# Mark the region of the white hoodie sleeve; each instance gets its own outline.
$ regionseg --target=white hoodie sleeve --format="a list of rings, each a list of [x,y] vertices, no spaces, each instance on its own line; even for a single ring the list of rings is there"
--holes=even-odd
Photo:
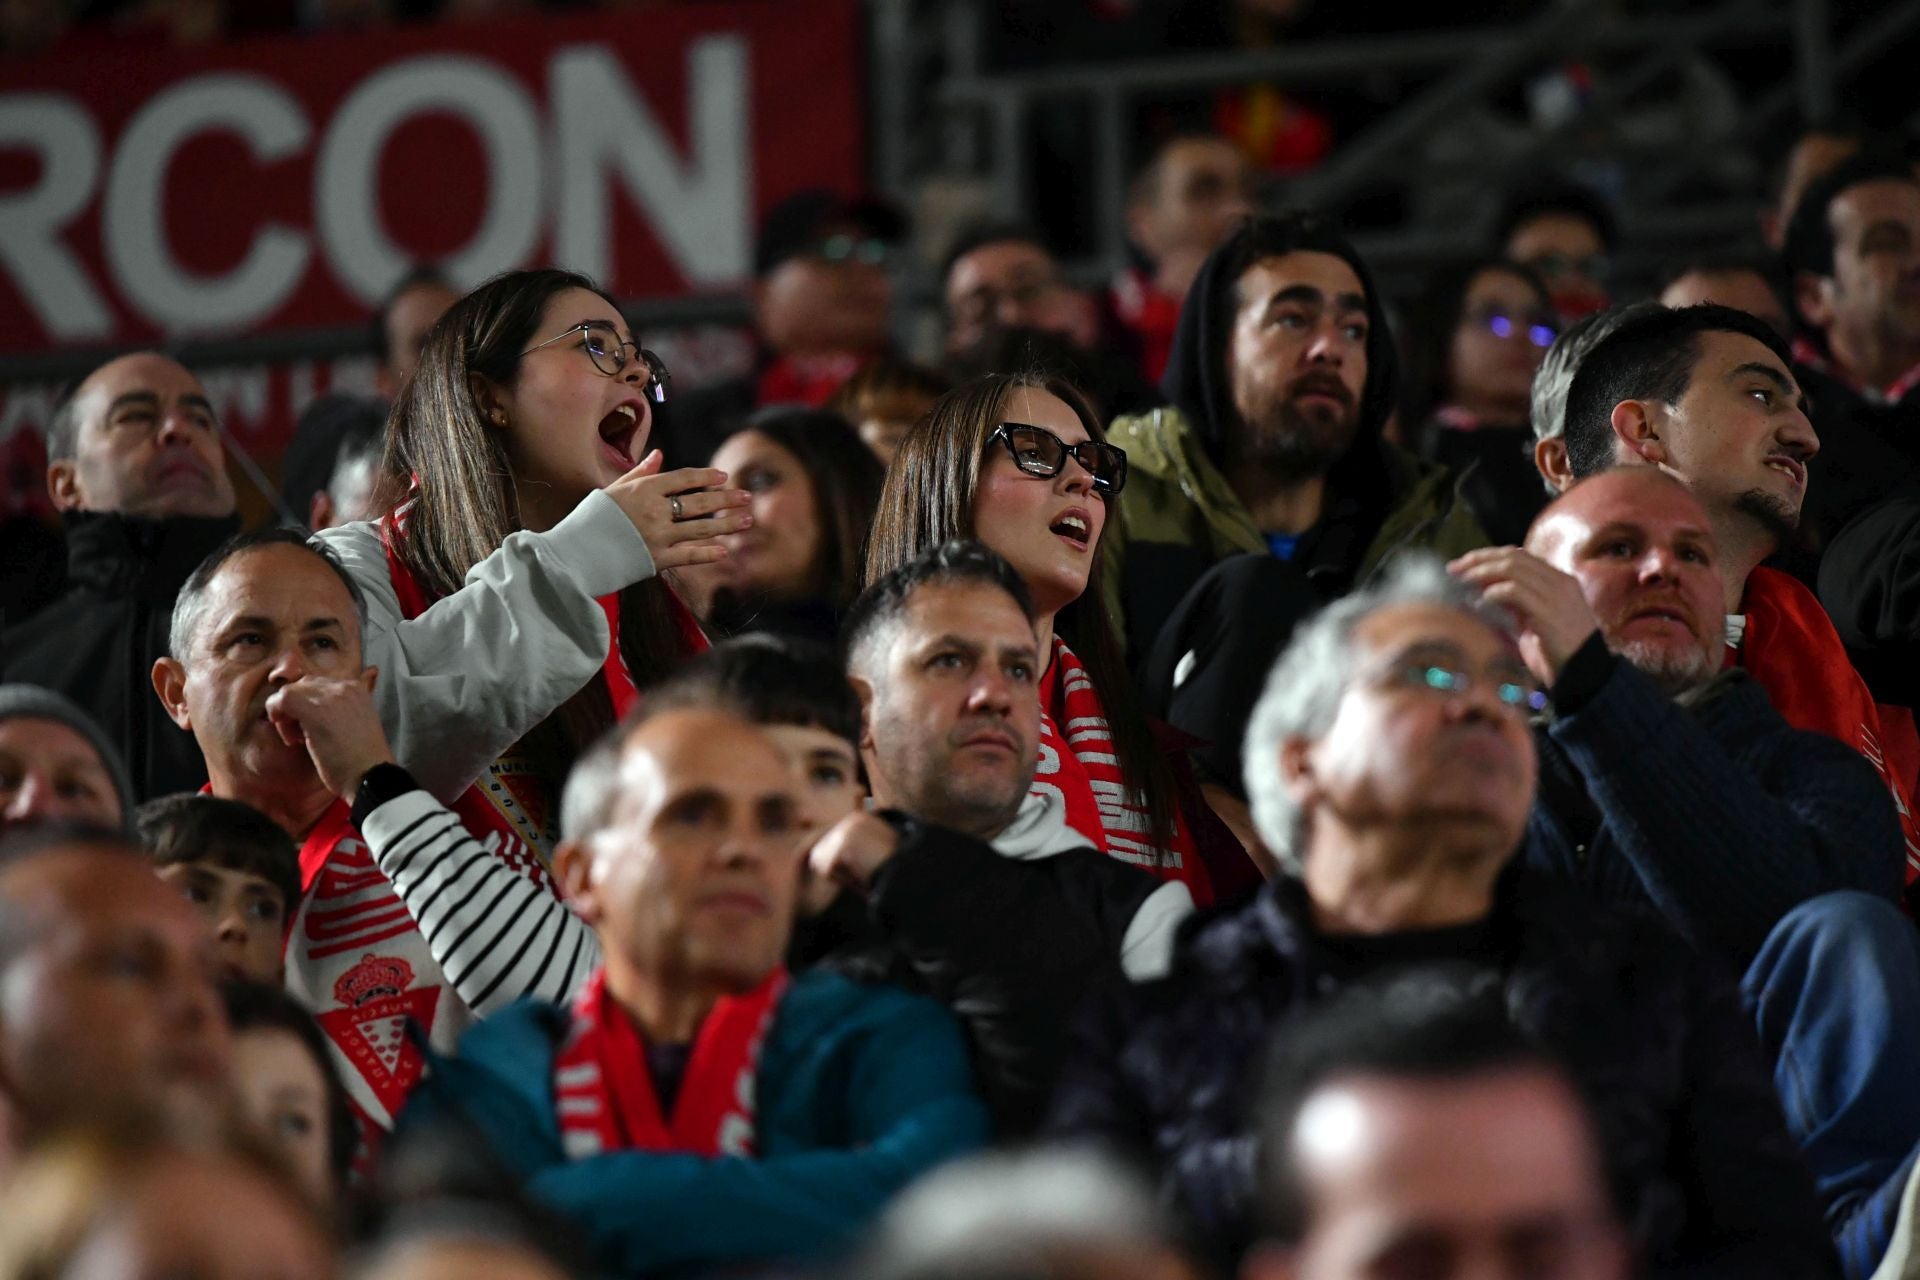
[[[318,536],[340,558],[367,600],[363,661],[380,669],[374,697],[396,758],[431,794],[449,802],[480,776],[495,759],[589,681],[605,661],[611,636],[598,598],[654,575],[655,565],[643,538],[614,500],[596,490],[547,533],[516,532],[468,573],[461,588],[412,619],[403,619],[379,531],[364,522],[324,531]]]
[[[1169,881],[1143,901],[1131,920],[1122,941],[1120,956],[1122,969],[1130,981],[1137,983],[1164,977],[1169,971],[1177,928],[1196,909],[1186,884]]]

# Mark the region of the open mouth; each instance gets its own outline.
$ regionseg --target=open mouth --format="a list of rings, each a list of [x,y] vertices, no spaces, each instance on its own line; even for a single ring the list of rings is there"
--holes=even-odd
[[[1805,487],[1806,473],[1804,465],[1797,460],[1784,455],[1773,455],[1767,459],[1766,464],[1769,468],[1777,470],[1788,476],[1797,487]]]
[[[1693,628],[1691,618],[1683,611],[1675,606],[1648,606],[1635,611],[1628,619],[1629,623],[1646,621],[1667,622],[1690,632]]]
[[[624,470],[631,470],[637,463],[632,452],[633,442],[639,428],[639,413],[631,404],[622,404],[606,415],[599,424],[599,433],[603,446],[612,460]]]
[[[1070,542],[1080,549],[1084,549],[1090,544],[1091,532],[1090,523],[1086,517],[1076,512],[1069,512],[1064,514],[1049,525],[1049,531]]]

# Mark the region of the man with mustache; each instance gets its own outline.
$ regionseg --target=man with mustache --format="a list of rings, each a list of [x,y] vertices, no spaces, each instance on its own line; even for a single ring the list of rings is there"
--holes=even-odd
[[[1653,468],[1620,468],[1583,480],[1541,514],[1523,548],[1486,548],[1455,561],[1453,572],[1519,621],[1521,653],[1552,698],[1552,715],[1536,726],[1542,778],[1523,857],[1527,865],[1609,905],[1655,911],[1694,946],[1744,971],[1743,987],[1793,1133],[1815,1175],[1848,1276],[1868,1275],[1884,1253],[1920,1137],[1920,1112],[1901,1076],[1920,1052],[1920,942],[1897,906],[1904,862],[1898,817],[1872,765],[1841,741],[1791,727],[1743,670],[1725,667],[1716,543],[1705,511],[1685,486]]]
[[[1193,909],[1189,890],[1094,851],[1067,823],[1058,793],[1029,795],[1039,741],[1038,654],[1026,586],[1002,558],[978,543],[956,541],[931,549],[867,588],[842,627],[850,678],[862,703],[861,750],[878,813],[854,813],[829,830],[811,852],[812,870],[843,893],[809,931],[809,953],[851,971],[889,978],[943,1000],[961,1017],[972,1039],[982,1087],[1000,1132],[1015,1136],[1036,1126],[1058,1067],[1070,1015],[1089,990],[1109,981],[1140,980],[1163,972],[1175,928]]]
[[[1330,219],[1313,212],[1250,218],[1209,256],[1186,296],[1162,388],[1174,407],[1114,421],[1108,439],[1128,453],[1130,472],[1118,526],[1107,539],[1120,550],[1122,573],[1109,575],[1109,608],[1126,616],[1128,646],[1150,708],[1207,743],[1195,756],[1217,810],[1249,840],[1238,751],[1247,716],[1271,664],[1301,617],[1368,580],[1394,549],[1422,546],[1452,556],[1487,542],[1449,474],[1399,451],[1381,436],[1394,400],[1394,348],[1382,301],[1365,263]]]
[[[1055,1099],[1050,1130],[1105,1140],[1146,1161],[1203,1238],[1243,1246],[1253,1192],[1252,1100],[1267,1046],[1307,1011],[1361,985],[1393,983],[1417,968],[1440,990],[1491,993],[1524,1035],[1560,1058],[1596,1106],[1609,1178],[1649,1273],[1798,1277],[1828,1274],[1831,1246],[1732,985],[1655,922],[1605,910],[1515,861],[1534,802],[1538,762],[1528,719],[1545,700],[1504,618],[1424,556],[1325,609],[1301,627],[1274,670],[1248,726],[1246,782],[1259,835],[1284,869],[1249,904],[1204,918],[1182,933],[1168,979],[1118,992],[1089,1009]]]
[[[1835,737],[1858,750],[1881,774],[1899,813],[1907,853],[1909,886],[1920,873],[1920,830],[1909,799],[1920,752],[1909,715],[1885,716],[1850,660],[1831,620],[1812,591],[1788,573],[1762,563],[1788,548],[1809,491],[1810,466],[1822,446],[1811,425],[1785,342],[1756,317],[1724,307],[1706,304],[1679,309],[1653,308],[1621,323],[1582,360],[1566,397],[1565,463],[1576,481],[1618,466],[1656,467],[1684,483],[1708,514],[1718,552],[1717,567],[1732,659],[1760,685],[1789,724]]]
[[[38,684],[62,692],[90,714],[121,752],[138,800],[200,786],[208,776],[191,736],[174,726],[150,696],[146,673],[164,652],[173,600],[185,578],[207,553],[240,528],[216,415],[204,387],[192,372],[165,356],[146,351],[113,359],[88,375],[56,410],[48,431],[48,489],[66,527],[69,593],[30,619],[6,618],[10,628],[0,640],[0,681]]]
[[[565,1005],[525,1001],[483,1022],[462,1040],[459,1058],[438,1068],[405,1118],[408,1131],[441,1120],[457,1131],[479,1131],[504,1169],[538,1201],[580,1226],[600,1274],[630,1276],[765,1270],[746,1264],[811,1260],[846,1248],[897,1191],[931,1166],[978,1146],[987,1127],[954,1019],[930,1000],[825,972],[789,973],[783,964],[807,851],[794,778],[783,755],[759,728],[731,713],[673,707],[620,724],[579,761],[565,788],[556,869],[571,906],[596,933],[601,960],[587,983]]]

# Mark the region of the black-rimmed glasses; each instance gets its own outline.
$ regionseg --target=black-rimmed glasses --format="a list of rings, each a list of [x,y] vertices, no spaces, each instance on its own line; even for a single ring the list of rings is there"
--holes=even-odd
[[[522,352],[523,356],[578,334],[582,335],[581,345],[599,371],[610,377],[621,375],[627,368],[629,347],[649,372],[642,392],[655,405],[666,403],[671,376],[659,356],[631,341],[621,339],[613,326],[604,322],[586,322],[572,327]]]
[[[1049,478],[1058,476],[1070,455],[1092,478],[1094,490],[1103,497],[1117,495],[1124,487],[1127,475],[1127,459],[1124,450],[1107,443],[1089,440],[1071,446],[1047,429],[1029,424],[1007,422],[998,425],[988,438],[988,446],[997,441],[1003,444],[1015,465],[1026,474]]]

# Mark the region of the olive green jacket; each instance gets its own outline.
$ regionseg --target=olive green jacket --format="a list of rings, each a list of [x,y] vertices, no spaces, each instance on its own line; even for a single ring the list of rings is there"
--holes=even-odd
[[[1268,544],[1227,479],[1209,457],[1196,431],[1178,408],[1163,407],[1146,414],[1116,418],[1107,431],[1108,441],[1127,452],[1128,475],[1120,502],[1120,518],[1106,536],[1105,596],[1117,629],[1124,635],[1121,573],[1127,542],[1171,543],[1193,547],[1211,562],[1242,552],[1269,554]],[[1427,549],[1447,559],[1489,543],[1467,502],[1458,479],[1444,468],[1391,448],[1386,451],[1389,489],[1399,501],[1363,554],[1354,579],[1358,584],[1371,578],[1394,552],[1409,548]]]

